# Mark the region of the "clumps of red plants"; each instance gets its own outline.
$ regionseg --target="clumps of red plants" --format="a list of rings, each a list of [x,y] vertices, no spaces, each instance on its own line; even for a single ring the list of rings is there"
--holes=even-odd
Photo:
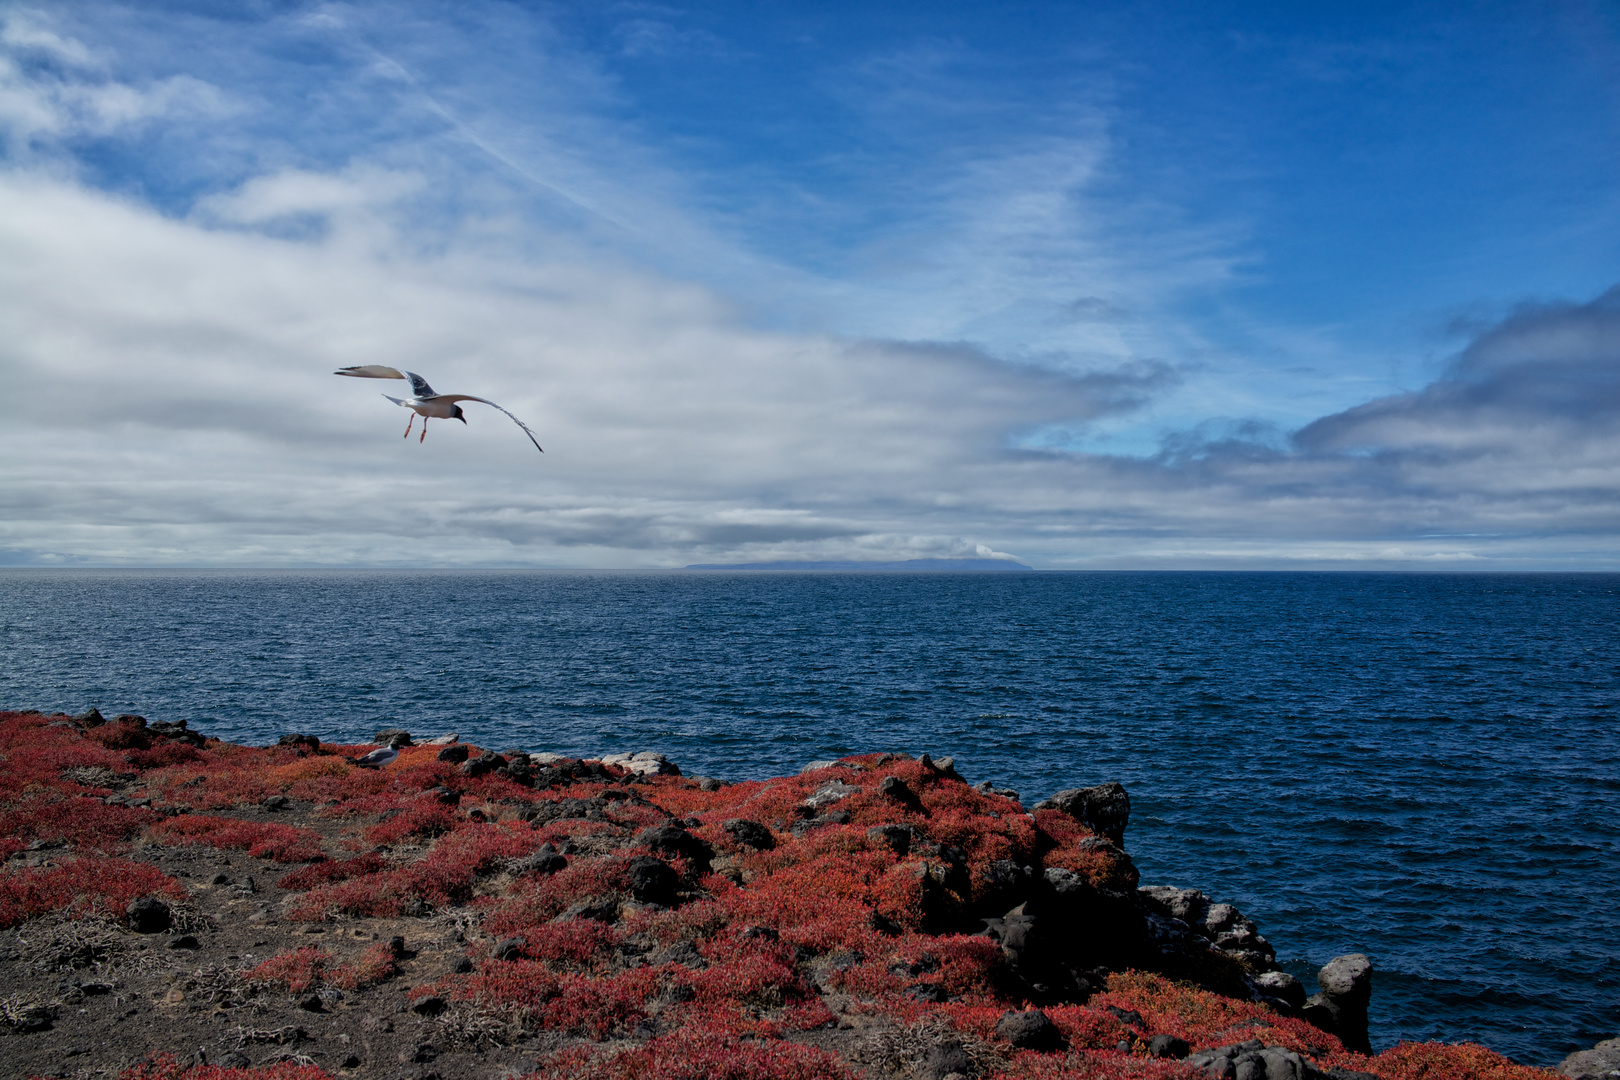
[[[703,1029],[684,1029],[652,1039],[641,1045],[608,1053],[592,1047],[577,1047],[549,1056],[538,1071],[524,1075],[533,1080],[853,1080],[853,1075],[835,1056],[823,1050],[783,1041],[744,1040]]]
[[[250,983],[299,994],[325,986],[346,990],[353,990],[380,983],[396,974],[395,953],[387,943],[373,943],[351,964],[341,964],[325,949],[313,945],[280,953],[251,968],[244,977]]]
[[[17,853],[41,838],[70,845],[55,867],[0,871],[0,924],[59,908],[118,912],[135,895],[185,896],[182,886],[141,863],[101,855],[132,843],[204,844],[301,866],[280,877],[286,919],[315,921],[427,915],[453,908],[470,933],[467,970],[412,989],[412,1001],[436,998],[519,1029],[554,1033],[537,1077],[560,1080],[846,1080],[859,1070],[808,1042],[853,1017],[893,1031],[932,1030],[975,1045],[983,1080],[1167,1080],[1197,1076],[1188,1064],[1149,1056],[1150,1036],[1175,1036],[1197,1051],[1254,1039],[1295,1051],[1320,1066],[1366,1071],[1383,1080],[1525,1080],[1551,1074],[1515,1065],[1478,1047],[1405,1044],[1371,1057],[1349,1053],[1334,1037],[1263,1005],[1184,981],[1178,971],[1100,970],[1085,999],[1039,1001],[1063,1038],[1063,1050],[1017,1050],[997,1033],[1004,1014],[1031,1007],[1033,993],[997,939],[976,932],[980,916],[1006,911],[1007,867],[1070,872],[1099,894],[1129,897],[1137,881],[1128,857],[1061,810],[1026,811],[1017,801],[968,786],[949,769],[899,755],[862,755],[795,777],[718,786],[598,765],[539,769],[462,768],[431,746],[406,747],[387,769],[359,769],[348,760],[366,747],[294,745],[255,749],[212,741],[178,750],[133,725],[82,729],[65,718],[0,713],[7,786],[0,794],[0,853]],[[348,963],[313,945],[269,958],[244,977],[290,992],[368,986],[393,974],[393,953],[378,945]],[[314,1080],[327,1074],[303,1067],[218,1071],[156,1058],[120,1080]],[[337,840],[249,815],[276,795],[314,811],[341,834]],[[106,803],[115,790],[151,806]]]
[[[166,896],[175,900],[185,900],[186,892],[181,883],[149,865],[115,857],[84,855],[65,859],[59,866],[0,870],[0,929],[55,910],[77,916],[97,914],[123,919],[128,905],[141,896]]]
[[[316,1066],[285,1062],[260,1067],[236,1068],[181,1063],[170,1053],[161,1053],[142,1063],[119,1073],[116,1080],[333,1080],[332,1074]]]
[[[149,828],[149,836],[157,842],[172,844],[205,844],[222,850],[233,849],[245,850],[249,855],[285,863],[314,862],[325,858],[319,835],[312,830],[268,822],[252,822],[218,816],[187,814],[156,823]]]

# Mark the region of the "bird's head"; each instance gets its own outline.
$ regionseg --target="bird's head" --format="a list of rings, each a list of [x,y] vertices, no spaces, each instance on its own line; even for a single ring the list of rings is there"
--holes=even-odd
[[[466,425],[465,413],[459,405],[453,405],[452,408],[451,418],[459,419]]]

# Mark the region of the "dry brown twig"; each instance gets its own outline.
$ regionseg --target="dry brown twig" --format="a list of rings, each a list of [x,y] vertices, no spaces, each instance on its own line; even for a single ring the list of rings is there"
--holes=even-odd
[[[849,1056],[860,1063],[874,1066],[883,1072],[898,1075],[908,1075],[916,1072],[926,1059],[930,1050],[953,1042],[959,1045],[971,1064],[974,1075],[986,1075],[995,1067],[1006,1064],[1004,1056],[991,1045],[955,1030],[943,1016],[931,1015],[905,1027],[888,1028],[875,1034],[851,1051]]]

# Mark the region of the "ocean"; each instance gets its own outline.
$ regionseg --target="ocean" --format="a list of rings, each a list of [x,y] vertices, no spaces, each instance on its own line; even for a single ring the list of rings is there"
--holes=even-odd
[[[185,719],[207,734],[262,745],[291,730],[354,743],[389,725],[427,736],[452,731],[483,746],[583,754],[660,749],[689,773],[745,780],[792,772],[809,760],[884,749],[953,756],[965,778],[1017,789],[1028,803],[1059,789],[1119,780],[1134,804],[1126,843],[1148,884],[1194,885],[1257,921],[1286,968],[1313,989],[1316,968],[1340,953],[1365,951],[1375,962],[1371,1036],[1376,1049],[1403,1039],[1474,1040],[1528,1064],[1549,1064],[1620,1029],[1620,575],[1262,573],[303,572],[0,570],[0,706]]]

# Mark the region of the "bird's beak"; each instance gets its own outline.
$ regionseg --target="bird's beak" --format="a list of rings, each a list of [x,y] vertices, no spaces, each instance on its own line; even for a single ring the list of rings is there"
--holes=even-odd
[[[461,417],[457,417],[465,426],[467,422],[464,416],[459,416]]]

